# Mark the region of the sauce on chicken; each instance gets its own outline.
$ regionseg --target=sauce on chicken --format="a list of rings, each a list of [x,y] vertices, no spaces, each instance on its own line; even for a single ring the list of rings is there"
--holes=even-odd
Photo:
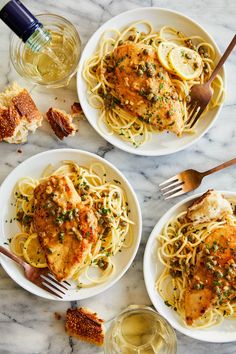
[[[197,319],[203,315],[211,305],[223,304],[229,301],[236,301],[236,226],[227,225],[213,231],[207,238],[205,241],[201,251],[197,256],[197,260],[192,279],[185,295],[185,310],[186,322],[190,325]]]
[[[97,219],[92,209],[82,204],[80,197],[75,189],[71,180],[66,176],[52,176],[37,186],[34,192],[34,210],[33,223],[35,231],[38,235],[41,245],[44,249],[48,266],[51,271],[60,282],[71,277],[78,266],[83,262],[86,255],[93,244],[96,243],[98,237],[97,228]]]
[[[166,130],[171,131],[179,136],[182,134],[184,127],[183,115],[181,111],[181,107],[178,94],[173,84],[167,71],[163,68],[158,59],[156,51],[150,45],[142,44],[137,44],[130,42],[126,42],[115,49],[112,54],[106,57],[106,67],[104,75],[111,87],[111,91],[115,98],[115,103],[136,117],[150,125],[156,130],[161,131]],[[110,94],[106,94],[104,98],[108,108],[111,108],[114,103]]]

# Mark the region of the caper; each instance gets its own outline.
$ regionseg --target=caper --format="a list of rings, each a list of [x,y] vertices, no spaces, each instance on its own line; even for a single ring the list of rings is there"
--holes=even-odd
[[[186,53],[185,56],[187,59],[192,59],[192,55],[190,53]]]
[[[153,99],[154,95],[155,94],[151,93],[147,96],[147,98],[149,101]]]
[[[138,69],[137,74],[139,75],[137,76],[142,76],[144,73],[142,69]]]
[[[158,100],[158,96],[157,95],[153,95],[152,100],[153,102],[157,102]]]
[[[134,41],[135,37],[134,35],[130,35],[128,38],[129,41]]]
[[[123,220],[120,221],[120,226],[123,227],[125,227],[127,224],[127,222]]]
[[[106,227],[103,233],[105,235],[106,235],[110,232],[111,228],[110,227]]]
[[[102,225],[103,223],[104,225],[105,220],[102,218],[101,217],[98,221],[98,224]]]

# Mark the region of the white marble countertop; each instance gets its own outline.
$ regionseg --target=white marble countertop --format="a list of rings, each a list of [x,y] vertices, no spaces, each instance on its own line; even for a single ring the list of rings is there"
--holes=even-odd
[[[157,186],[162,180],[187,168],[206,169],[236,156],[235,138],[236,134],[236,96],[235,89],[236,51],[226,64],[228,81],[227,98],[219,118],[213,128],[197,143],[186,150],[173,155],[153,158],[134,156],[116,149],[100,137],[86,121],[81,121],[79,134],[75,137],[59,142],[45,124],[35,135],[31,135],[27,144],[19,146],[0,143],[0,183],[13,168],[32,155],[50,149],[62,147],[81,148],[102,156],[119,168],[130,181],[136,192],[141,205],[143,217],[143,229],[142,242],[134,262],[123,278],[114,286],[102,294],[86,301],[80,301],[79,305],[90,307],[107,320],[130,304],[150,304],[143,280],[142,263],[145,245],[152,228],[164,212],[178,200],[163,201]],[[63,321],[57,321],[54,315],[55,311],[63,315],[70,304],[45,300],[32,295],[21,288],[0,268],[0,354],[61,354],[78,353],[83,354],[102,353],[102,350],[70,338],[65,334]],[[51,12],[59,14],[67,18],[77,25],[84,45],[92,34],[104,21],[126,10],[142,6],[159,6],[179,11],[199,22],[215,39],[221,50],[224,50],[235,32],[236,2],[231,0],[181,0],[177,1],[165,0],[79,0],[56,1],[48,0],[35,1],[25,0],[23,2],[35,13]],[[235,343],[213,344],[197,341],[177,333],[178,341],[178,354],[203,354],[207,353],[228,354],[236,353]],[[57,107],[68,109],[76,99],[75,81],[73,79],[69,88],[62,90],[33,90],[33,96],[41,110],[45,112],[58,96]],[[18,76],[10,64],[8,48],[10,32],[4,24],[0,22],[0,90],[14,80],[27,86]],[[236,168],[232,167],[226,171],[206,178],[197,192],[205,192],[209,187],[236,191]]]

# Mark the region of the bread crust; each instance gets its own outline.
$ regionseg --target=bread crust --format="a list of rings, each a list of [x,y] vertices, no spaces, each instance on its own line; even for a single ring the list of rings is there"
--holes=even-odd
[[[74,102],[71,107],[71,109],[72,117],[76,117],[81,115],[83,112],[82,108],[79,102]]]
[[[51,107],[46,114],[47,119],[56,136],[61,140],[65,137],[69,136],[70,135],[74,135],[76,130],[72,122],[72,117],[65,112],[61,110],[54,108]]]
[[[17,96],[13,97],[12,102],[20,114],[21,116],[25,116],[29,123],[35,120],[41,120],[41,115],[34,102],[26,89],[23,89]]]
[[[0,141],[5,140],[3,139],[9,138],[13,136],[16,128],[20,122],[20,116],[18,112],[13,105],[8,108],[0,108]]]
[[[96,313],[93,312],[86,308],[71,308],[67,310],[65,327],[68,334],[86,342],[94,344],[99,346],[103,345],[105,332],[104,329],[103,320],[98,318]]]
[[[0,141],[5,141],[11,143],[22,143],[26,141],[29,130],[30,131],[34,132],[41,124],[43,118],[30,95],[27,90],[20,87],[15,83],[8,88],[0,94]]]

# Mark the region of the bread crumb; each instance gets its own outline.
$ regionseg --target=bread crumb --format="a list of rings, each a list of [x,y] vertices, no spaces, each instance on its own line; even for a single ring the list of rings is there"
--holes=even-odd
[[[71,107],[71,112],[73,117],[77,117],[81,115],[83,112],[82,108],[79,102],[74,102]]]
[[[61,315],[59,313],[55,312],[54,315],[56,319],[57,320],[61,320]]]
[[[65,111],[54,108],[50,108],[46,114],[47,119],[50,125],[57,137],[61,140],[65,137],[69,136],[70,135],[74,135],[76,131],[76,129],[73,123],[72,124],[72,119],[71,115],[67,114]]]

